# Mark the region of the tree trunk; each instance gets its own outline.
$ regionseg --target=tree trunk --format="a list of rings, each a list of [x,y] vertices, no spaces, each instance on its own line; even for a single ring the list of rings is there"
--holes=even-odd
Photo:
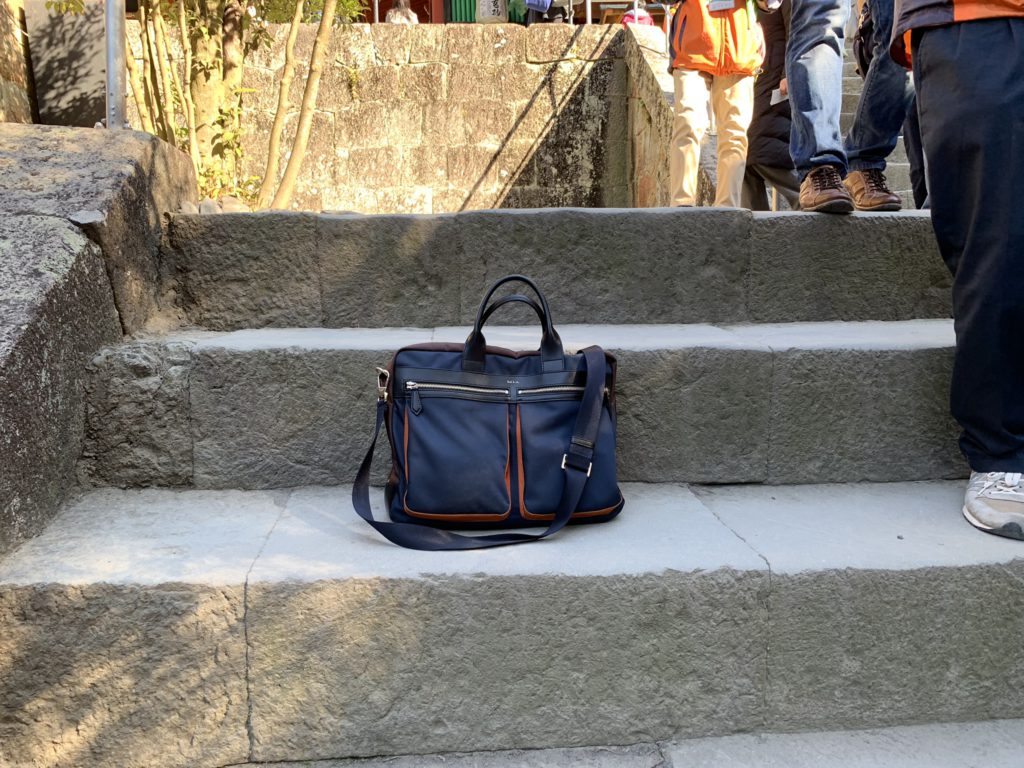
[[[188,31],[185,4],[185,0],[179,0],[177,4],[177,20],[184,57],[184,76],[186,80],[186,86],[183,90],[183,98],[189,136],[189,149],[195,171],[198,179],[202,164],[196,133],[196,124],[195,107],[190,86],[192,67],[192,51]]]
[[[337,0],[325,0],[324,7],[311,57],[308,77],[305,86],[298,124],[291,154],[280,186],[273,200],[272,208],[288,208],[290,204],[308,142],[317,101],[319,83],[331,37],[337,4]]]
[[[223,6],[218,3],[209,4],[204,0],[189,0],[189,6],[198,20],[191,30],[189,44],[192,51],[192,69],[190,75],[190,90],[195,109],[195,126],[198,149],[205,170],[212,164],[217,126],[224,100],[221,36],[222,32]],[[199,27],[205,27],[205,34]]]
[[[226,170],[233,178],[237,177],[236,154],[235,150],[240,142],[241,128],[241,106],[244,59],[243,38],[243,17],[244,11],[240,0],[225,0],[223,18],[222,48],[223,62],[223,91],[224,101],[222,118],[224,130],[230,131],[232,138],[231,147],[225,147],[224,161]]]
[[[156,132],[147,102],[145,87],[131,47],[126,45],[127,50],[126,61],[127,69],[132,92],[138,111],[142,130],[155,136]]]
[[[280,86],[278,103],[269,139],[267,164],[258,197],[258,208],[265,208],[271,201],[273,191],[277,184],[277,177],[280,165],[280,145],[286,116],[288,111],[290,87],[294,77],[295,63],[294,48],[301,25],[304,11],[304,0],[297,0],[286,41],[284,69]]]

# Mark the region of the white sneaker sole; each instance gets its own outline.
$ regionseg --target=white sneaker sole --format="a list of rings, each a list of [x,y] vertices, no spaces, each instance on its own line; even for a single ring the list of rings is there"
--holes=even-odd
[[[997,528],[984,524],[972,515],[969,511],[967,505],[963,505],[962,512],[965,519],[974,527],[985,532],[1000,536],[1018,540],[1024,540],[1024,531],[1019,524],[1013,523]]]

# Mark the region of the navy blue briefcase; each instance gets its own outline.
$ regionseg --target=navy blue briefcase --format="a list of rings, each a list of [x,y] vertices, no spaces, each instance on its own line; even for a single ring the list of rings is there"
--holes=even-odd
[[[376,431],[353,487],[353,504],[358,514],[389,540],[404,547],[423,550],[473,549],[539,541],[569,524],[604,522],[616,517],[624,503],[616,478],[615,359],[596,346],[568,355],[552,323],[550,310],[544,295],[529,278],[513,274],[496,282],[483,298],[473,329],[464,344],[427,343],[401,348],[386,369],[379,369]],[[481,329],[496,309],[510,303],[524,303],[536,312],[543,330],[539,351],[519,352],[487,345]],[[374,449],[382,425],[386,425],[392,453],[392,470],[385,490],[391,523],[372,519],[369,497],[369,477]],[[481,535],[459,534],[447,529],[505,529],[546,526],[540,533],[505,532]],[[511,281],[526,284],[536,295],[537,301],[521,293],[492,298],[499,287]]]

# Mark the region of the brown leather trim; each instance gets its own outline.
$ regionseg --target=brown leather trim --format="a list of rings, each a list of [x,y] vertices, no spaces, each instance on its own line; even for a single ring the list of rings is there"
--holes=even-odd
[[[511,452],[509,432],[510,428],[510,418],[506,408],[506,452],[507,458],[505,470],[505,481],[509,504],[505,512],[500,514],[456,514],[428,513],[416,511],[409,507],[407,499],[409,487],[409,456],[408,449],[410,420],[407,413],[404,420],[404,446],[406,489],[403,498],[403,507],[406,514],[417,518],[441,521],[457,521],[470,523],[483,522],[497,522],[505,520],[510,516],[512,505],[512,498],[510,477],[511,461]]]
[[[527,508],[525,498],[525,466],[522,438],[520,406],[516,406],[517,458],[518,463],[520,512],[524,519],[549,521],[555,519],[555,514],[533,514]],[[574,512],[570,518],[579,518],[594,517],[609,514],[622,502],[622,496],[615,505],[604,509]]]

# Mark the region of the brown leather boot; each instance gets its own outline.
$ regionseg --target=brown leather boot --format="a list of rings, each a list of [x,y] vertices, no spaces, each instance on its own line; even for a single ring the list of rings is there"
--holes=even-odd
[[[841,178],[839,172],[833,165],[823,165],[815,168],[808,174],[801,184],[799,201],[802,211],[846,214],[854,211],[854,203]]]
[[[883,172],[877,169],[870,169],[862,171],[851,171],[845,180],[844,184],[852,197],[857,211],[899,211],[903,205],[900,197],[889,190]]]

